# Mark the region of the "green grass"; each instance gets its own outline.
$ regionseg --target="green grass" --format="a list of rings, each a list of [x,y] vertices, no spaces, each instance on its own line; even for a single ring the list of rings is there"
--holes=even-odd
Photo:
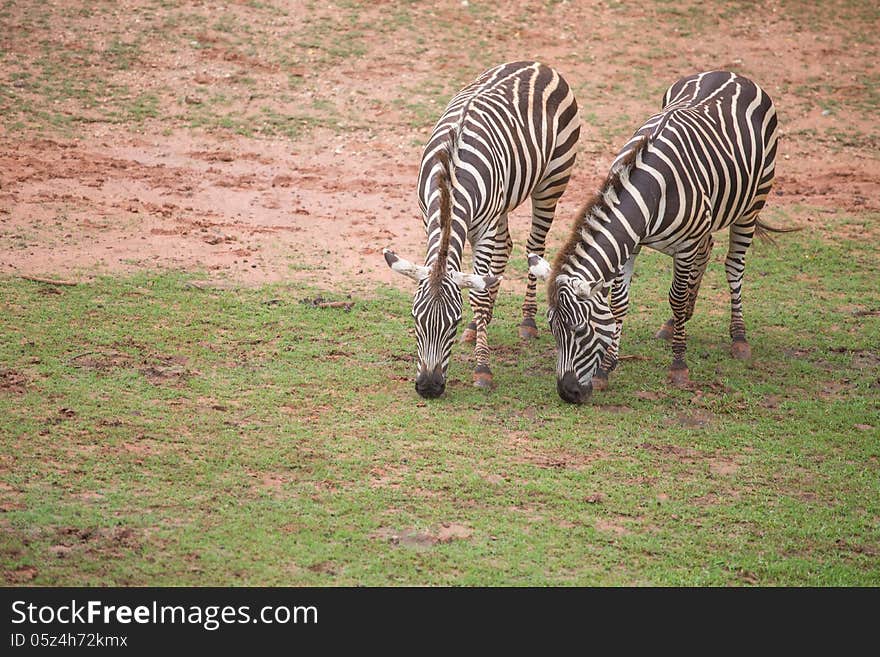
[[[755,360],[747,365],[727,357],[727,297],[720,246],[714,254],[690,331],[688,356],[694,390],[670,390],[665,382],[669,348],[650,337],[668,313],[669,258],[645,252],[637,266],[631,314],[624,329],[623,360],[608,389],[580,408],[561,403],[554,389],[554,347],[545,326],[538,342],[521,346],[516,337],[523,259],[513,260],[491,331],[496,390],[488,395],[470,386],[470,354],[456,347],[446,397],[428,403],[415,395],[412,383],[414,347],[407,295],[378,289],[373,299],[355,299],[351,312],[300,303],[323,293],[290,286],[227,290],[198,289],[182,274],[149,274],[60,288],[12,278],[0,278],[0,506],[0,569],[8,582],[40,585],[243,584],[278,585],[880,585],[880,430],[878,243],[854,240],[844,231],[781,235],[776,246],[760,243],[748,254],[745,310]],[[833,221],[855,231],[867,218],[838,215]],[[776,211],[767,220],[786,225],[799,218]]]

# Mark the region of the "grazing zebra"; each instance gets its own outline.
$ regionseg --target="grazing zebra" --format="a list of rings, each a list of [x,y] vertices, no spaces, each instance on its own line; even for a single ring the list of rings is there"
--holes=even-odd
[[[668,296],[673,315],[657,337],[672,337],[671,383],[680,386],[687,384],[685,323],[690,319],[713,244],[712,233],[730,226],[726,271],[731,293],[731,354],[743,360],[750,357],[742,314],[741,296],[745,254],[756,232],[779,231],[758,220],[773,182],[777,141],[777,117],[771,98],[755,83],[731,72],[713,71],[682,78],[666,91],[663,110],[649,119],[621,149],[601,190],[580,212],[571,235],[551,267],[539,254],[529,254],[530,272],[548,279],[548,319],[557,344],[557,389],[563,400],[581,404],[593,390],[606,386],[608,373],[617,365],[620,334],[629,303],[629,288],[635,258],[643,244],[673,257],[673,282]]]
[[[418,351],[417,391],[422,397],[435,398],[444,392],[451,349],[462,314],[462,288],[469,288],[469,298],[474,320],[463,333],[462,341],[475,342],[474,385],[484,388],[492,388],[487,331],[504,270],[512,248],[507,214],[531,196],[532,218],[527,250],[541,255],[558,200],[566,188],[575,159],[575,149],[580,130],[577,104],[568,84],[556,70],[535,61],[505,63],[484,72],[452,99],[435,127],[423,153],[418,181],[418,197],[427,236],[427,253],[424,266],[413,264],[384,249],[387,265],[417,282],[412,311],[415,320]],[[522,338],[536,337],[536,278],[529,273],[520,332]],[[466,238],[473,250],[473,274],[461,273],[462,255]]]

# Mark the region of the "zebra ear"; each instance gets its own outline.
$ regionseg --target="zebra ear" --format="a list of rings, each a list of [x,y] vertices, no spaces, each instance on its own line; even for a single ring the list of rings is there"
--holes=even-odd
[[[580,278],[575,278],[565,274],[561,274],[555,278],[557,286],[566,284],[567,283],[578,298],[585,300],[589,300],[598,294],[603,288],[605,284],[601,281],[591,284]]]
[[[428,267],[416,265],[398,256],[388,248],[384,248],[383,254],[387,264],[393,270],[406,276],[414,281],[419,282],[429,276],[430,270]]]
[[[465,274],[461,272],[450,272],[453,282],[461,288],[469,288],[481,292],[497,284],[502,280],[501,276],[469,274]]]
[[[552,268],[548,261],[536,254],[530,253],[528,256],[529,272],[541,281],[546,280],[550,275]]]
[[[604,281],[600,281],[594,284],[589,283],[583,279],[577,278],[570,278],[570,284],[575,294],[580,298],[584,300],[589,300],[596,296],[604,288]]]

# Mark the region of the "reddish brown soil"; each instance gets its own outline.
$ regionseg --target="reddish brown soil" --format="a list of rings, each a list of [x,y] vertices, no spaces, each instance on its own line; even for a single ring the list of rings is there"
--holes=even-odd
[[[880,163],[876,120],[877,40],[859,14],[815,18],[787,13],[789,4],[776,2],[727,18],[723,7],[705,24],[708,34],[680,33],[677,17],[638,3],[561,3],[553,11],[527,2],[509,2],[490,19],[455,2],[442,2],[424,16],[466,22],[470,29],[494,39],[491,59],[475,60],[442,42],[408,43],[406,28],[389,34],[368,31],[361,37],[366,51],[321,67],[284,70],[255,54],[221,47],[223,35],[207,29],[201,40],[214,46],[190,55],[145,44],[129,70],[112,73],[135,91],[163,84],[162,102],[199,103],[207,87],[228,75],[249,75],[258,90],[270,89],[282,75],[304,77],[301,95],[316,94],[356,118],[368,116],[367,129],[318,127],[295,139],[245,137],[219,130],[201,131],[159,117],[136,125],[84,123],[71,132],[0,129],[0,273],[86,280],[99,274],[168,268],[204,272],[209,279],[244,284],[299,280],[330,289],[367,292],[384,283],[408,290],[408,282],[390,274],[380,254],[388,244],[415,261],[423,254],[423,234],[414,192],[420,152],[434,119],[415,127],[401,121],[406,89],[441,78],[455,89],[467,83],[483,69],[505,60],[537,57],[561,70],[577,90],[585,122],[578,164],[551,235],[551,245],[564,238],[573,213],[600,182],[622,138],[603,129],[625,114],[629,131],[659,106],[660,96],[647,101],[638,89],[646,77],[668,84],[681,75],[710,68],[733,68],[760,82],[776,100],[782,133],[777,179],[768,207],[786,207],[799,225],[824,222],[827,211],[880,212]],[[7,60],[35,61],[31,43],[15,30],[27,20],[15,6],[0,19]],[[73,33],[64,31],[64,16],[50,14],[45,36],[66,49],[78,43]],[[121,19],[115,12],[89,16],[89,33],[107,36]],[[522,207],[512,217],[515,242],[521,245],[528,227],[528,208]],[[384,5],[376,4],[363,11],[380,18]],[[306,5],[292,2],[289,23]],[[193,12],[210,12],[207,5],[195,2]],[[14,84],[7,73],[0,72],[0,84]],[[151,3],[125,2],[126,11]],[[247,18],[246,7],[235,5],[240,19]],[[324,15],[346,11],[329,6]]]

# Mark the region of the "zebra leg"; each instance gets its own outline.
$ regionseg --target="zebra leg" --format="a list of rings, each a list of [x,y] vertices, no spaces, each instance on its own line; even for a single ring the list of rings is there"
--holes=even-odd
[[[619,303],[628,307],[629,295],[626,285],[622,280],[622,275],[613,282],[611,291],[612,309],[616,322],[612,341],[607,350],[604,357],[592,378],[592,390],[605,390],[608,386],[609,373],[614,370],[618,364],[619,344],[622,328],[623,317],[618,314]],[[626,314],[625,308],[622,315]]]
[[[674,256],[673,279],[669,294],[669,302],[673,313],[672,324],[673,333],[672,340],[673,359],[669,372],[669,379],[675,387],[686,387],[689,382],[689,371],[685,360],[686,344],[686,338],[685,325],[687,318],[689,283],[697,251],[690,250],[684,252],[680,252]]]
[[[490,350],[488,344],[487,328],[493,317],[494,307],[500,287],[500,280],[487,289],[479,292],[473,290],[469,291],[469,302],[474,313],[475,335],[474,355],[476,364],[474,371],[474,386],[488,390],[494,386],[489,361]],[[474,272],[480,275],[492,274],[498,276],[502,274],[506,266],[512,247],[512,242],[507,227],[507,216],[501,216],[495,237],[485,246],[479,244],[474,246]]]
[[[562,184],[561,188],[555,187],[534,192],[532,196],[532,220],[530,232],[527,242],[527,253],[534,253],[543,257],[545,250],[545,243],[546,237],[553,220],[557,203],[566,184]],[[519,337],[525,340],[537,338],[538,332],[536,321],[537,307],[536,294],[537,278],[529,271],[524,302],[522,308],[523,319],[519,326]],[[567,183],[567,175],[564,182]]]
[[[529,271],[524,302],[522,308],[523,318],[519,326],[519,337],[525,340],[535,339],[538,335],[538,330],[535,318],[537,311],[536,292],[537,278]],[[533,200],[533,220],[529,237],[527,241],[527,253],[534,253],[543,257],[545,250],[544,242],[549,226],[549,222],[545,227],[539,224],[537,218],[537,209]]]
[[[730,324],[731,354],[734,359],[747,360],[751,358],[751,350],[746,339],[746,333],[742,310],[742,285],[744,270],[745,254],[751,243],[754,236],[757,217],[757,212],[752,212],[732,224],[730,229],[729,246],[725,264],[726,273],[731,295],[731,320]]]
[[[710,232],[699,245],[690,274],[688,292],[688,303],[685,321],[689,321],[693,314],[701,283],[703,277],[707,267],[714,241]]]
[[[532,220],[526,253],[533,253],[544,257],[546,237],[554,219],[557,203],[567,187],[576,157],[574,146],[580,134],[579,122],[574,122],[574,129],[562,139],[553,152],[547,164],[546,172],[531,194],[532,210]],[[537,278],[529,272],[524,304],[522,308],[523,318],[519,328],[519,336],[525,340],[537,338],[538,333],[535,317],[537,312],[536,292]]]
[[[702,279],[706,269],[714,242],[712,235],[708,234],[699,245],[689,279],[688,290],[688,301],[685,321],[689,321],[693,314]],[[674,319],[670,317],[661,327],[655,335],[656,339],[671,340],[674,332]]]
[[[638,246],[624,265],[620,275],[616,278],[612,285],[611,296],[611,309],[616,322],[615,331],[610,345],[599,367],[595,373],[592,380],[593,390],[602,390],[607,388],[609,374],[617,367],[619,360],[619,346],[623,322],[628,311],[630,286],[634,268],[634,261],[640,250]]]
[[[472,291],[468,294],[472,304],[475,308],[475,326],[476,324],[474,353],[476,364],[473,376],[474,386],[488,390],[493,388],[493,376],[489,364],[489,357],[490,353],[488,342],[487,328],[491,318],[491,307],[497,294],[499,284],[497,283],[486,291],[478,293]]]

